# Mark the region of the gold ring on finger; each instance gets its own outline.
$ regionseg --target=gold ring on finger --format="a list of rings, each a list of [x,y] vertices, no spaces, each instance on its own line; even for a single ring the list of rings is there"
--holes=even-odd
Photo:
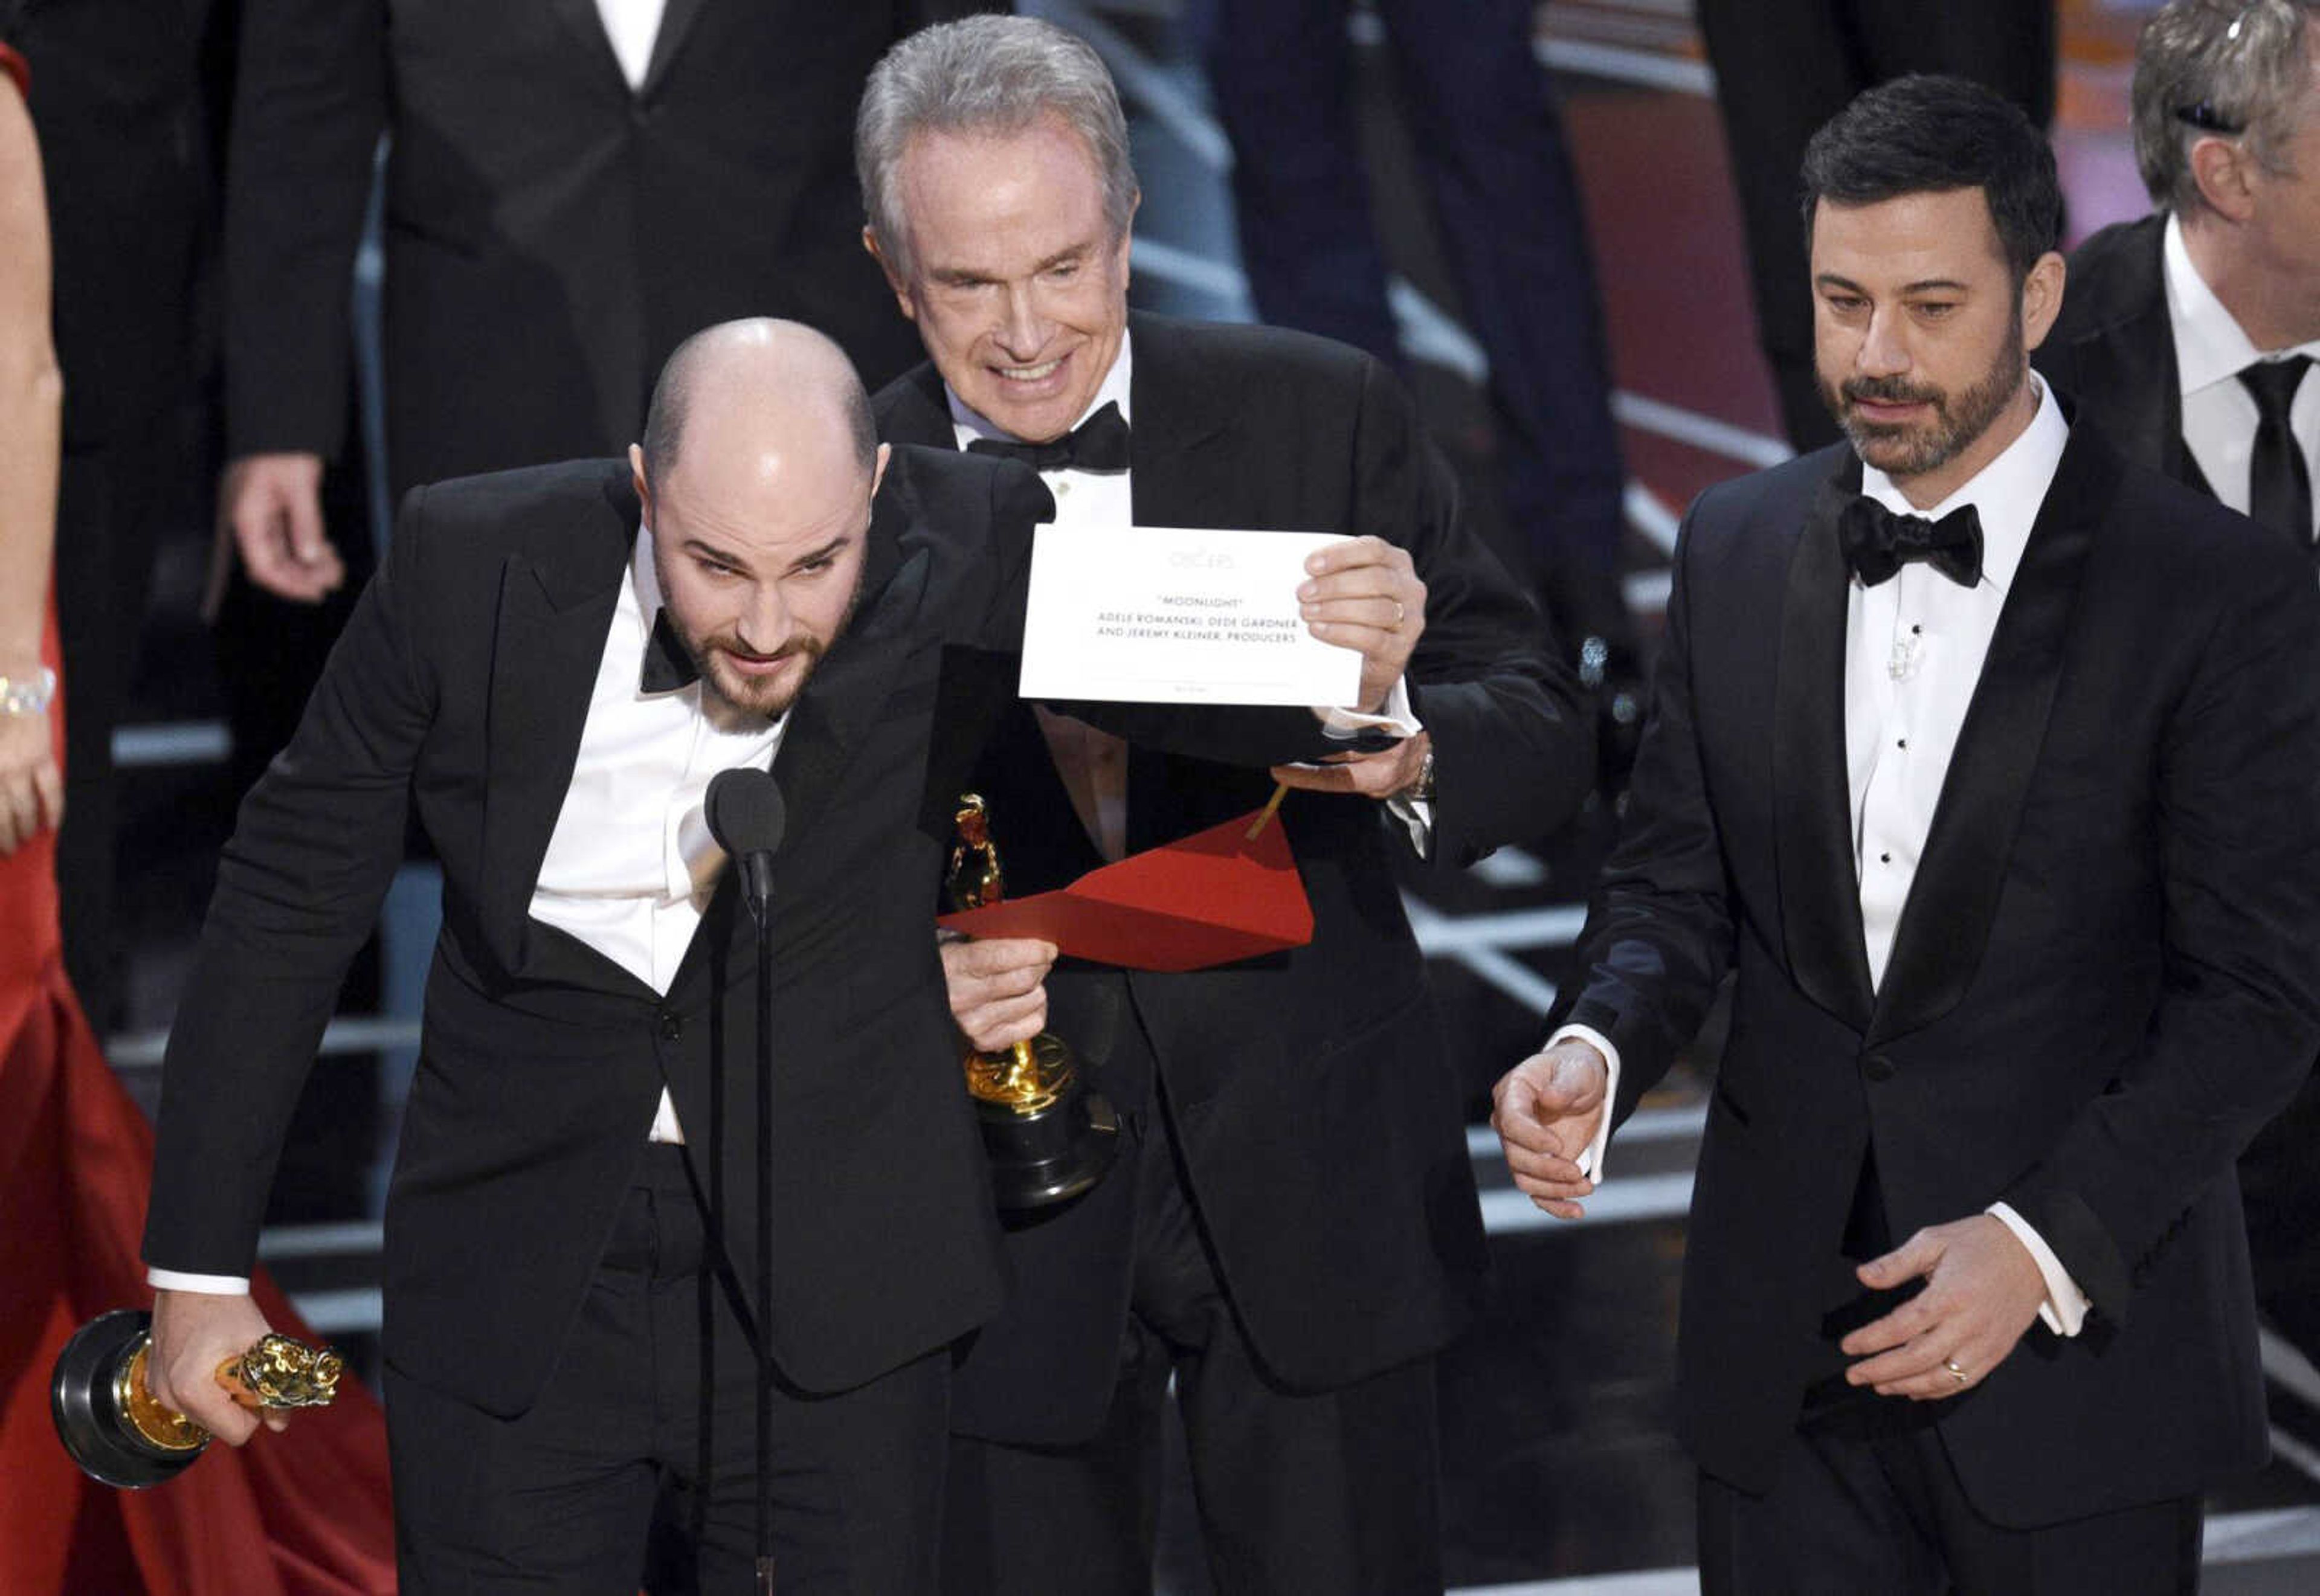
[[[1944,1366],[1955,1381],[1962,1385],[1966,1384],[1970,1379],[1967,1371],[1953,1359],[1945,1359]]]

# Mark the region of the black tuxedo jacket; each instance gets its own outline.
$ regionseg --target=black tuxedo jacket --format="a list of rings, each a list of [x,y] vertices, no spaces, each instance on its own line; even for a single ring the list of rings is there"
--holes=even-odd
[[[445,911],[385,1224],[384,1355],[406,1374],[498,1414],[522,1411],[538,1392],[603,1245],[666,1084],[754,1301],[756,931],[726,875],[666,996],[528,912],[539,870],[561,808],[639,516],[625,463],[598,460],[452,482],[410,496],[386,565],[361,601],[293,742],[245,803],[169,1047],[146,1256],[165,1269],[245,1274],[286,1122],[349,959],[369,931],[414,811],[443,863]],[[1018,639],[1029,529],[1051,501],[1021,467],[899,449],[877,502],[862,603],[795,706],[774,764],[789,816],[775,869],[774,1351],[787,1377],[810,1390],[846,1388],[956,1337],[996,1308],[995,1226],[927,912],[947,845],[947,812],[922,824],[930,757],[955,760],[973,739],[956,724],[935,736],[947,663]],[[1310,714],[1297,711],[1202,715],[1201,745],[1229,750],[1245,730],[1252,763],[1319,745]],[[1165,739],[1167,727],[1114,708],[1116,726]]]
[[[2162,268],[2165,213],[2159,212],[2133,222],[2110,225],[2087,240],[2070,256],[2063,306],[2033,364],[2074,403],[2077,420],[2095,427],[2123,454],[2202,490],[2209,487],[2182,438],[2180,385]]]
[[[1486,1265],[1457,1084],[1390,862],[1407,841],[1377,802],[1296,792],[1280,812],[1316,916],[1310,947],[1201,973],[1126,975],[1060,966],[1048,983],[1052,1029],[1098,1061],[1099,1079],[1132,1111],[1148,1098],[1155,1063],[1192,1192],[1242,1326],[1275,1378],[1300,1388],[1331,1388],[1441,1347],[1464,1324]],[[1428,590],[1426,630],[1409,672],[1412,702],[1437,751],[1435,857],[1462,866],[1501,842],[1545,834],[1573,811],[1592,781],[1589,723],[1536,611],[1459,517],[1454,485],[1397,383],[1356,350],[1299,334],[1135,315],[1130,405],[1133,512],[1143,525],[1372,532],[1407,546]],[[1132,1260],[1131,1181],[1116,1176],[1067,1213],[1009,1238],[1016,1294],[965,1365],[955,1416],[974,1434],[1035,1441],[1079,1440],[1094,1428],[1111,1394]],[[1101,862],[1074,813],[1034,719],[1018,707],[976,770],[1014,893],[1054,887]],[[1129,848],[1141,849],[1258,807],[1271,792],[1266,775],[1135,748],[1129,770]],[[885,390],[875,403],[884,435],[896,440],[956,447],[940,377],[927,365]]]
[[[950,0],[668,0],[648,77],[632,92],[605,36],[595,0],[477,5],[459,0],[246,0],[227,217],[229,444],[232,453],[304,449],[336,457],[349,409],[349,290],[380,134],[391,136],[385,177],[384,355],[388,471],[394,485],[619,450],[638,436],[649,385],[674,345],[707,323],[764,313],[806,321],[839,340],[874,386],[915,359],[915,345],[858,238],[862,210],[851,164],[852,114],[868,70],[889,44],[935,14],[974,8]]]
[[[1936,1410],[1958,1476],[1983,1515],[2030,1526],[2189,1492],[2264,1456],[2262,1392],[2233,1158],[2309,1066],[2320,1010],[2320,599],[2297,553],[2207,499],[2120,459],[2083,424],[2075,427],[2004,607],[1949,770],[1880,987],[1871,991],[1853,869],[1844,721],[1846,586],[1835,520],[1860,470],[1843,446],[1709,490],[1691,511],[1678,549],[1667,643],[1620,842],[1606,870],[1581,948],[1588,975],[1570,1016],[1609,1035],[1624,1057],[1616,1114],[1623,1119],[1689,1039],[1726,967],[1738,969],[1733,1022],[1708,1120],[1691,1215],[1680,1337],[1680,1423],[1701,1465],[1745,1489],[1763,1490],[1822,1350],[1819,1316],[1855,1291],[1839,1249],[1866,1157],[1894,1239],[2007,1201],[2038,1229],[2094,1301],[2087,1330],[2065,1341],[2036,1327],[1985,1383]]]

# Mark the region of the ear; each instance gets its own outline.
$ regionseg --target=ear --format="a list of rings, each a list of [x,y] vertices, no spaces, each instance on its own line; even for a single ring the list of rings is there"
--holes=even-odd
[[[882,244],[875,228],[865,223],[860,235],[865,249],[878,264],[891,289],[896,297],[901,313],[905,318],[916,322],[915,306],[908,284]]]
[[[882,442],[877,449],[870,493],[871,499],[875,499],[891,459],[893,446],[889,443]]]
[[[2048,251],[2034,263],[2024,282],[2021,298],[2022,336],[2025,349],[2035,349],[2043,343],[2062,309],[2068,269],[2063,256],[2055,251]]]
[[[643,523],[648,528],[652,526],[655,519],[652,511],[651,494],[646,472],[644,457],[639,444],[631,443],[627,453],[631,468],[633,488],[639,501]]]
[[[1116,256],[1114,263],[1115,275],[1124,288],[1128,281],[1132,249],[1134,220],[1140,207],[1141,195],[1140,188],[1131,199],[1129,211],[1115,246]]]
[[[2195,140],[2190,151],[2189,167],[2201,195],[2208,206],[2228,221],[2243,224],[2252,219],[2254,207],[2254,164],[2242,143],[2235,140],[2211,136]]]

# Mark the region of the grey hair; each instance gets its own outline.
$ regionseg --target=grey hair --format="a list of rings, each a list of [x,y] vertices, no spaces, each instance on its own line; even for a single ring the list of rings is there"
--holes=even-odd
[[[895,43],[872,71],[857,112],[855,140],[856,170],[869,225],[896,271],[910,276],[908,230],[897,186],[900,165],[911,140],[924,133],[1015,135],[1050,117],[1060,121],[1085,144],[1102,177],[1105,213],[1115,242],[1126,232],[1138,196],[1124,117],[1112,79],[1097,53],[1076,35],[1042,20],[1008,15],[980,14],[922,30]]]
[[[2171,0],[2152,17],[2138,41],[2132,93],[2132,123],[2138,168],[2155,205],[2180,214],[2194,213],[2207,205],[2191,167],[2190,151],[2199,138],[2243,132],[2250,155],[2269,171],[2285,170],[2284,148],[2294,135],[2301,103],[2311,84],[2313,69],[2307,46],[2315,0]]]

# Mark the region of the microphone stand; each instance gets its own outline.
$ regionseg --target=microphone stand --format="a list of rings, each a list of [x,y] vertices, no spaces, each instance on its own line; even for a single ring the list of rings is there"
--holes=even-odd
[[[761,1596],[770,1596],[774,1587],[772,1448],[775,1363],[771,1341],[773,1251],[773,963],[770,922],[772,861],[784,830],[784,812],[778,787],[767,771],[738,767],[717,774],[704,796],[704,816],[712,835],[733,858],[740,888],[757,933],[755,1029],[757,1103],[757,1290],[756,1494],[757,1588]]]
[[[764,891],[770,870],[751,870],[744,866],[745,891],[757,931],[756,966],[757,1178],[757,1358],[756,1433],[757,1476],[757,1583],[759,1596],[772,1596],[774,1586],[771,1456],[775,1369],[771,1339],[771,1305],[773,1205],[772,1160],[773,1066],[773,969],[769,899]],[[751,866],[768,856],[757,855],[748,862]]]

